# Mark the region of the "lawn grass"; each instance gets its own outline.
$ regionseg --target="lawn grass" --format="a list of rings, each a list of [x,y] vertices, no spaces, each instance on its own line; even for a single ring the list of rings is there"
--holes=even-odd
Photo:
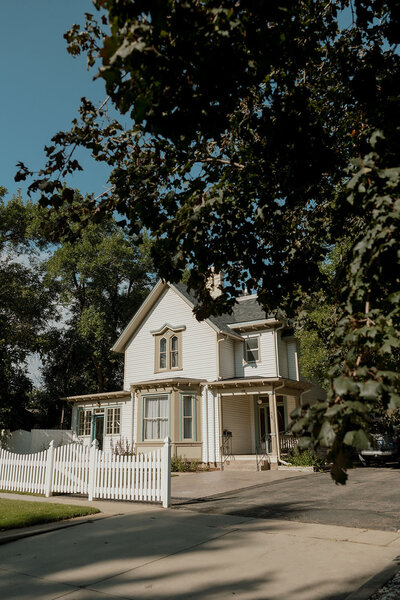
[[[45,497],[45,494],[41,493],[28,492],[18,491],[13,491],[4,489],[0,489],[0,493],[14,494],[23,495],[36,496],[41,497]]]
[[[16,528],[21,528],[43,523],[47,523],[71,518],[81,516],[93,514],[100,512],[98,509],[90,507],[68,505],[20,500],[0,499],[0,531]]]

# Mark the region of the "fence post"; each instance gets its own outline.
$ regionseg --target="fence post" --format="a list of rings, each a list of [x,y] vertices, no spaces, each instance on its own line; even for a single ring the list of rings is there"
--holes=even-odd
[[[164,440],[164,445],[161,452],[161,492],[162,506],[165,508],[169,507],[171,502],[171,439],[167,436]]]
[[[98,440],[94,439],[91,445],[89,455],[89,467],[88,490],[88,500],[91,501],[93,500],[94,490],[95,485],[96,465],[96,452],[98,445]]]
[[[45,477],[45,496],[49,498],[52,494],[52,481],[53,477],[54,457],[55,448],[54,447],[54,440],[51,440],[47,452],[46,472]]]

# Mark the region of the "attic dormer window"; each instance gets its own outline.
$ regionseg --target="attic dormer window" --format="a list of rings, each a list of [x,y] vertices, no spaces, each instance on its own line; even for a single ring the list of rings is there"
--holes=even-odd
[[[155,372],[178,370],[182,370],[182,333],[186,326],[178,327],[173,327],[169,325],[164,325],[160,330],[151,332],[155,339]]]

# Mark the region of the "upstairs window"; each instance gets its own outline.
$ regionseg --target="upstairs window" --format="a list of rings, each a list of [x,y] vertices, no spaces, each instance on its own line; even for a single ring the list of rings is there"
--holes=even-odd
[[[173,368],[177,368],[178,366],[179,352],[179,348],[178,339],[175,335],[170,338],[170,367]]]
[[[159,349],[159,368],[162,369],[166,369],[167,367],[167,341],[165,337],[161,338],[159,344],[160,344]]]
[[[182,370],[182,333],[186,327],[173,327],[165,324],[161,329],[152,333],[155,339],[155,372],[178,370]]]
[[[247,363],[258,362],[260,358],[259,339],[260,340],[259,336],[254,337],[250,337],[245,340],[245,360]]]

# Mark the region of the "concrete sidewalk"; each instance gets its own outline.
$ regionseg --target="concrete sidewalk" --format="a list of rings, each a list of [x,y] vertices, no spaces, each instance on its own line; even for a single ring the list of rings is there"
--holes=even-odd
[[[164,510],[146,505],[137,505],[137,510],[128,514],[99,519],[66,529],[20,540],[0,547],[0,597],[9,600],[54,600],[61,597],[66,600],[127,599],[177,600],[230,598],[234,595],[244,599],[267,600],[364,600],[393,574],[397,566],[396,558],[400,553],[400,534],[275,520],[262,520],[220,515],[206,515],[184,510]],[[376,575],[371,586],[358,589]]]

